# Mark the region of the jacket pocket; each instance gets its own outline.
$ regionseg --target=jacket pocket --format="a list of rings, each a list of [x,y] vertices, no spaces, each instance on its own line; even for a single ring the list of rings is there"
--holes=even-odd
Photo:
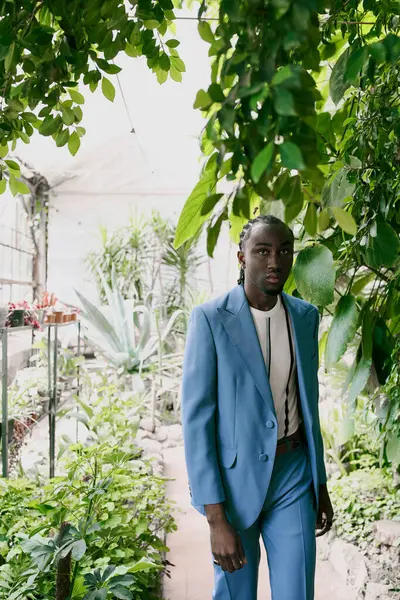
[[[225,468],[232,468],[236,460],[237,452],[235,449],[225,446],[220,445],[218,448],[218,455],[220,464]]]

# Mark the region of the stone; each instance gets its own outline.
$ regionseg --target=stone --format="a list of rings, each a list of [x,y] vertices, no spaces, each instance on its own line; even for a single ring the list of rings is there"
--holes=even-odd
[[[151,433],[154,433],[156,427],[156,423],[150,418],[142,418],[140,422],[140,429],[146,430],[147,431]]]
[[[369,582],[366,588],[365,600],[396,600],[400,597],[398,593],[394,593],[390,591],[390,586],[379,583]]]
[[[377,541],[381,543],[389,546],[398,547],[400,543],[400,521],[388,520],[379,520],[374,523],[374,536]]]
[[[136,443],[137,441],[138,445],[141,445],[141,440],[146,439],[150,439],[152,438],[152,434],[149,432],[145,430],[140,429],[137,431],[136,438]]]
[[[366,560],[359,550],[355,546],[336,538],[332,545],[329,558],[334,568],[346,584],[351,586],[355,591],[360,592],[364,589],[368,578],[368,570]]]
[[[168,437],[168,432],[165,428],[161,428],[156,432],[155,436],[154,436],[157,441],[161,442],[161,443],[166,441]]]
[[[172,441],[181,442],[183,437],[182,430],[182,426],[179,424],[175,424],[168,427],[168,439]]]
[[[150,456],[148,455],[154,456],[161,455],[162,453],[162,447],[161,443],[156,440],[152,439],[148,439],[146,438],[141,440],[140,445],[140,446],[143,450],[146,456]]]

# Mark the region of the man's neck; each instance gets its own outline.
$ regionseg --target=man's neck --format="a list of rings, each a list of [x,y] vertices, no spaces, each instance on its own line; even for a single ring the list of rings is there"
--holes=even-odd
[[[259,289],[249,285],[245,283],[244,288],[245,293],[250,306],[257,309],[262,311],[266,311],[270,310],[274,308],[278,300],[278,295],[272,295],[266,294]]]

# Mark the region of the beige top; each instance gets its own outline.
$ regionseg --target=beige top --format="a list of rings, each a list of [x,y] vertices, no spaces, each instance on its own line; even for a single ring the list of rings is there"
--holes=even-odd
[[[298,428],[301,422],[297,403],[296,368],[295,350],[293,346],[293,354],[294,362],[291,374],[290,372],[291,362],[290,341],[287,326],[286,312],[279,295],[278,300],[274,308],[268,311],[263,311],[250,307],[266,366],[279,427],[278,432],[278,439],[284,437],[285,429],[287,386],[290,374],[288,392],[288,406],[289,426],[287,435],[293,434]],[[293,336],[292,326],[289,320],[292,340]]]

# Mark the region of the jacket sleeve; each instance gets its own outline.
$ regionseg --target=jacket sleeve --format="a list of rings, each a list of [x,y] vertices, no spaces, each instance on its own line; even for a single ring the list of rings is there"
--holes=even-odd
[[[318,435],[317,444],[317,456],[318,472],[319,484],[326,484],[327,478],[324,460],[324,448],[320,424],[319,411],[319,407],[318,403],[319,399],[319,395],[318,372],[316,385],[317,387],[317,404],[316,408],[317,426],[317,437]],[[316,358],[316,369],[318,369],[319,361],[319,343],[318,336],[320,317],[318,310],[315,308],[315,321],[313,341],[314,347],[314,355]]]
[[[215,346],[209,323],[204,312],[200,307],[196,307],[193,311],[190,319],[184,357],[182,389],[182,400],[181,409],[186,463],[193,505],[201,505],[221,503],[225,501],[225,495],[220,473],[217,457],[216,435],[217,379],[217,359]]]

